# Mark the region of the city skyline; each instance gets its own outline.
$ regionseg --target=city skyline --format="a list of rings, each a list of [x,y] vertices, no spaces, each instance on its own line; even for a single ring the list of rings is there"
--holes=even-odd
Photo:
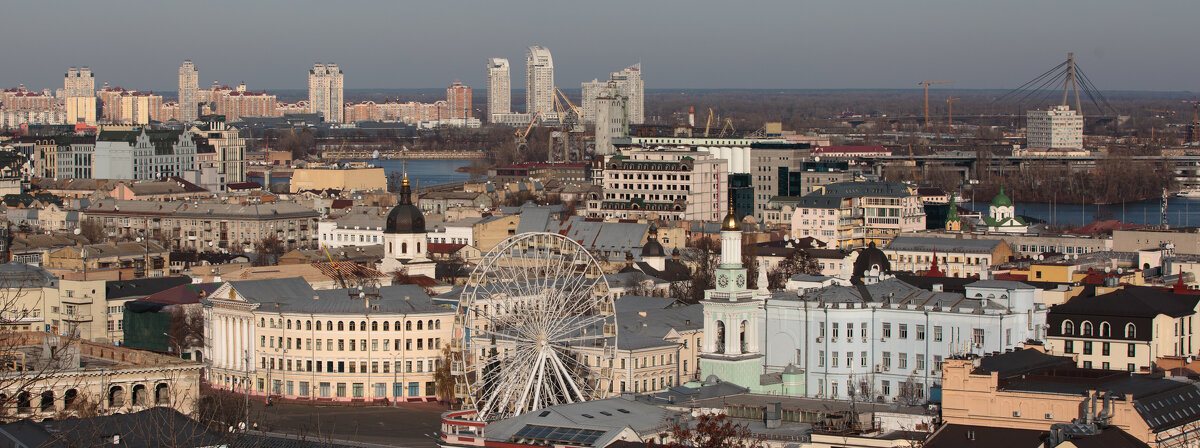
[[[517,1],[500,4],[448,3],[405,5],[365,2],[314,11],[300,7],[291,12],[258,5],[238,5],[239,14],[223,18],[222,33],[214,33],[210,22],[171,22],[171,31],[149,39],[104,24],[138,14],[135,8],[114,8],[102,4],[27,5],[27,16],[49,16],[61,7],[78,12],[62,17],[62,39],[23,40],[23,64],[8,67],[0,76],[0,85],[11,87],[21,82],[32,89],[53,88],[65,67],[86,65],[111,84],[144,90],[173,91],[180,60],[191,59],[204,70],[199,84],[244,82],[269,89],[304,89],[305,80],[294,72],[317,61],[335,60],[356,79],[347,88],[436,88],[458,78],[468,85],[485,85],[477,62],[495,56],[519,61],[528,45],[543,45],[555,54],[557,83],[570,87],[640,61],[652,74],[650,89],[727,88],[812,89],[871,88],[913,88],[920,79],[955,79],[954,88],[1013,88],[1053,66],[1072,50],[1102,90],[1198,91],[1196,50],[1189,45],[1190,18],[1200,13],[1200,5],[1179,1],[1135,5],[1117,2],[1094,6],[1076,1],[1047,4],[1032,2],[972,5],[933,0],[899,4],[871,2],[864,5],[767,3],[751,8],[707,1],[685,9],[675,1],[638,6],[617,0],[612,8],[584,13],[583,6],[559,5],[552,9],[533,2]],[[42,25],[27,20],[5,26],[0,37],[36,35]],[[162,17],[185,17],[186,5],[146,5]],[[460,18],[457,33],[430,34],[450,17]],[[523,79],[523,67],[514,67],[513,79]],[[80,41],[106,43],[97,46],[79,45]],[[620,24],[623,31],[614,34],[612,24]],[[310,30],[289,34],[280,29]],[[418,45],[400,45],[396,42],[422,42]]]

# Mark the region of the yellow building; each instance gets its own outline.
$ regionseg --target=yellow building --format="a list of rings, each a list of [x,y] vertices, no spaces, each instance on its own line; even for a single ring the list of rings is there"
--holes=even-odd
[[[1193,346],[1195,328],[1192,318],[1200,308],[1200,295],[1187,295],[1146,287],[1127,286],[1121,289],[1091,297],[1079,297],[1052,307],[1047,317],[1047,338],[1053,354],[1075,357],[1080,367],[1150,372],[1155,359],[1165,356],[1192,356],[1200,353],[1200,345]]]
[[[330,189],[348,191],[372,191],[387,190],[387,180],[383,168],[362,168],[344,169],[310,168],[308,169],[294,169],[290,184],[290,191],[294,193],[305,190],[323,190]]]
[[[375,294],[363,293],[356,289],[315,290],[301,277],[287,279],[228,281],[208,297],[205,313],[206,360],[210,365],[208,380],[214,387],[244,391],[248,384],[251,394],[320,401],[379,402],[437,399],[437,389],[434,377],[452,333],[454,310],[434,303],[417,285],[383,286]]]
[[[1074,359],[1045,354],[1040,348],[1034,347],[982,358],[947,360],[943,366],[943,389],[942,416],[945,422],[951,424],[1047,431],[1052,425],[1071,423],[1075,419],[1098,422],[1117,427],[1153,447],[1181,446],[1180,441],[1195,440],[1200,433],[1200,413],[1181,411],[1200,406],[1200,389],[1194,383],[1119,371],[1076,368]]]
[[[55,419],[93,414],[104,415],[135,412],[157,406],[169,406],[185,414],[195,413],[199,392],[199,378],[203,365],[176,357],[53,335],[42,332],[26,332],[6,335],[5,354],[10,363],[4,370],[5,379],[0,394],[9,398],[2,401],[0,413],[8,418]],[[8,370],[8,366],[19,366],[21,371]]]

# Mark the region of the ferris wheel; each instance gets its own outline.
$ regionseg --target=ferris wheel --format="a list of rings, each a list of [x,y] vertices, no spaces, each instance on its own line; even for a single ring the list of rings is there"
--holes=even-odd
[[[486,254],[470,276],[460,298],[452,342],[451,369],[456,381],[455,392],[465,408],[474,407],[478,421],[494,421],[549,406],[601,398],[609,388],[616,333],[614,303],[598,263],[586,249],[571,239],[552,233],[525,233],[505,239]]]

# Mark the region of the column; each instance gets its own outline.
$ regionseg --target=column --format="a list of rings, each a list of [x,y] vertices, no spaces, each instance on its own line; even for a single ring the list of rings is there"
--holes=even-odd
[[[735,320],[731,326],[729,322],[726,322],[726,341],[727,339],[726,353],[732,355],[741,355],[741,331],[740,320]]]

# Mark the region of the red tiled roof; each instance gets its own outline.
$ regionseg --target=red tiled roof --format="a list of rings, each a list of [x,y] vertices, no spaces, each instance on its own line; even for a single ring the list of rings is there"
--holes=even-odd
[[[427,243],[428,251],[432,253],[442,253],[449,254],[454,253],[466,246],[465,244],[443,243]]]

